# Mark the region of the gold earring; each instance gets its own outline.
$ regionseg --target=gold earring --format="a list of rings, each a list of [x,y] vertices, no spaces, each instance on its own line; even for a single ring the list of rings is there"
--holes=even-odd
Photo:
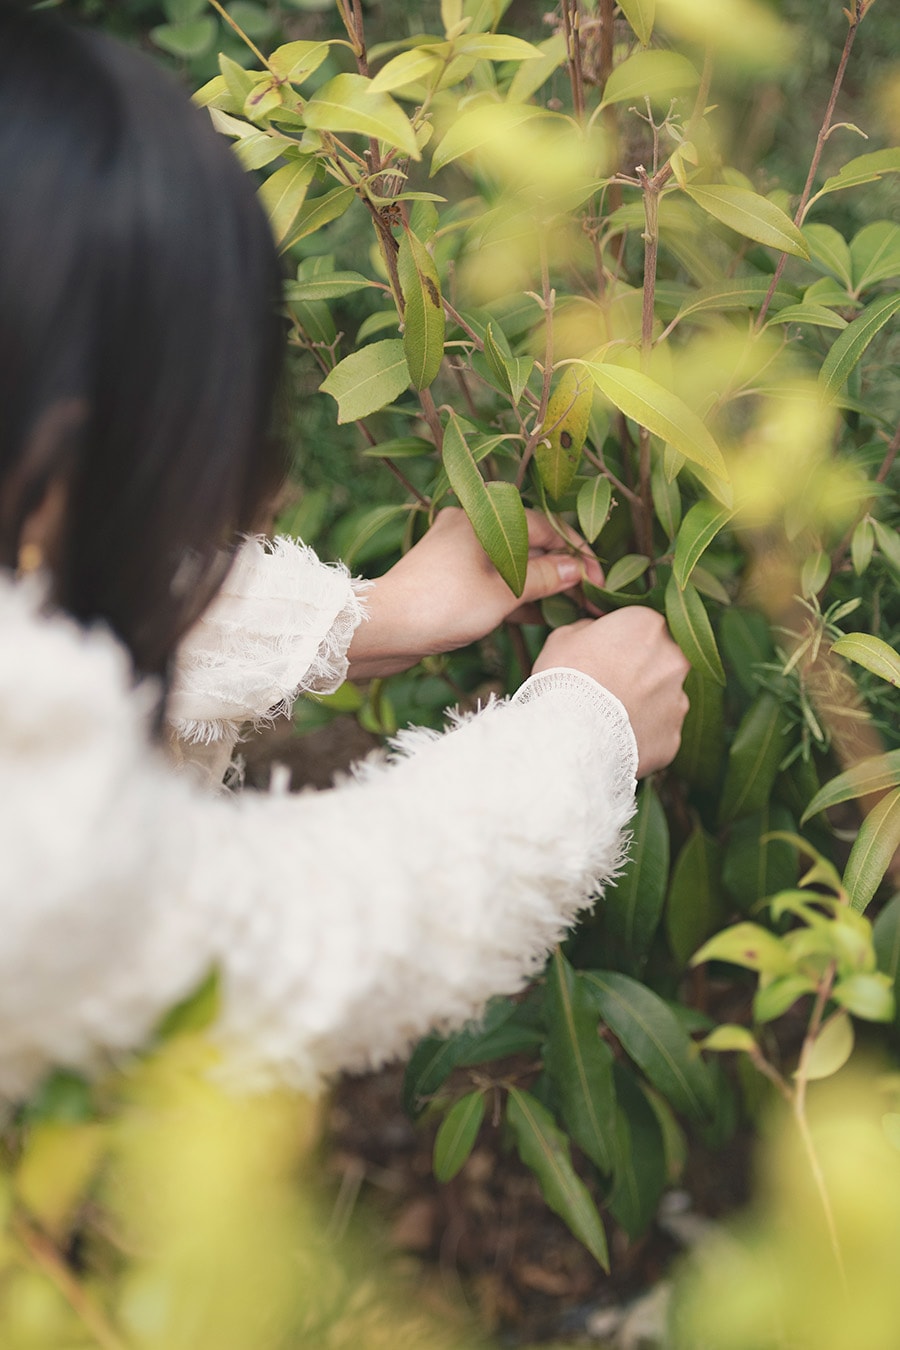
[[[21,545],[19,550],[17,572],[20,577],[40,570],[44,562],[44,556],[43,551],[37,543],[28,542]]]

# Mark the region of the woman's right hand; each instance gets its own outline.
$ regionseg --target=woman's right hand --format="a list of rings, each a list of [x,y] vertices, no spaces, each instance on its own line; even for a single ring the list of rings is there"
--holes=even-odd
[[[534,665],[534,673],[560,666],[577,669],[594,678],[621,701],[627,711],[637,743],[639,756],[638,776],[643,776],[670,763],[679,747],[683,722],[690,704],[682,686],[690,664],[669,635],[663,616],[648,608],[637,606],[622,609],[595,620],[580,620],[552,631]]]

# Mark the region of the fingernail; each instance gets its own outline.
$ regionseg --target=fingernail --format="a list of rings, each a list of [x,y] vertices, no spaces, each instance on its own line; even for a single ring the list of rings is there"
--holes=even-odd
[[[559,577],[561,582],[568,586],[576,583],[581,579],[582,569],[580,563],[576,560],[569,557],[560,559],[557,563],[557,568]]]

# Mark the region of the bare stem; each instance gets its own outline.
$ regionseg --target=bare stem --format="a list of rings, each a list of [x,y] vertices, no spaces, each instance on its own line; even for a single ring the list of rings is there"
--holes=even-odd
[[[546,248],[541,238],[540,253],[543,310],[545,321],[545,344],[540,401],[536,413],[532,431],[525,445],[516,480],[516,486],[520,488],[524,482],[526,471],[538,443],[545,432],[544,426],[549,403],[553,369],[553,313],[555,294],[550,285],[549,265]]]
[[[258,48],[235,20],[231,17],[218,0],[209,0],[210,4],[245,44],[265,69],[269,70],[272,75],[281,82],[276,73]]]
[[[645,230],[643,236],[645,249],[642,306],[641,350],[642,354],[642,366],[646,370],[652,348],[659,235],[658,220],[660,194],[672,171],[667,163],[650,178],[642,165],[636,171],[642,187],[645,216]],[[650,434],[646,427],[641,427],[639,439],[639,491],[641,507],[636,520],[639,550],[647,557],[652,557],[652,509]]]
[[[573,110],[576,118],[579,122],[583,121],[585,110],[584,89],[579,22],[578,0],[562,0],[561,5],[567,52],[567,61],[573,99]]]
[[[794,218],[794,224],[799,227],[803,221],[823,150],[830,131],[835,106],[843,81],[854,39],[865,10],[862,0],[853,0],[853,9],[842,53],[816,143],[806,182]],[[756,322],[756,332],[761,328],[787,261],[788,254],[783,252],[780,256],[777,266]]]

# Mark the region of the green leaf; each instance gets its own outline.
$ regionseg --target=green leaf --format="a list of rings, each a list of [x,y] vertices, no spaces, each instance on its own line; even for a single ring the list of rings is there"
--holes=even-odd
[[[669,103],[673,95],[698,86],[699,75],[692,63],[684,56],[672,50],[655,49],[647,51],[638,51],[614,67],[605,85],[601,107],[626,101],[636,101],[643,105],[644,98],[649,98],[654,105]]]
[[[433,259],[419,239],[407,228],[401,240],[397,262],[400,284],[405,304],[403,342],[412,384],[418,391],[427,388],[435,378],[443,358],[445,321],[438,273]]]
[[[802,226],[802,232],[808,246],[811,260],[821,264],[840,280],[849,291],[852,284],[852,262],[850,249],[844,237],[833,226],[826,224],[815,223]]]
[[[426,46],[401,53],[387,62],[372,80],[371,93],[388,93],[414,83],[425,81],[443,66],[442,59],[434,49]]]
[[[665,611],[672,635],[691,664],[702,674],[720,684],[725,685],[725,675],[705,606],[694,586],[689,581],[681,588],[673,574],[667,583],[665,595]]]
[[[791,974],[770,980],[767,984],[762,982],[754,995],[753,1008],[754,1020],[758,1023],[766,1023],[784,1015],[801,998],[816,991],[816,984],[806,976],[797,974]]]
[[[896,571],[900,572],[900,535],[897,531],[885,526],[880,521],[873,517],[871,523],[874,530],[879,550],[883,556]]]
[[[700,207],[722,223],[744,236],[788,254],[808,258],[809,250],[801,232],[781,209],[765,198],[747,189],[727,184],[704,185],[690,184],[684,189],[688,196]]]
[[[719,448],[699,417],[678,397],[644,374],[619,366],[586,362],[585,366],[604,396],[623,413],[678,450],[686,459],[722,479],[729,477]]]
[[[730,750],[720,808],[720,820],[724,823],[761,810],[768,802],[785,749],[784,734],[785,719],[781,704],[771,693],[760,694],[742,719]]]
[[[597,1014],[579,976],[558,947],[548,969],[545,1007],[548,1027],[548,1040],[544,1063],[554,1084],[565,1124],[571,1136],[589,1159],[604,1173],[612,1172],[614,1151],[616,1111],[612,1051],[599,1037]]]
[[[540,50],[529,42],[511,35],[499,33],[470,33],[454,41],[453,45],[456,55],[497,62],[538,60],[542,54]]]
[[[306,197],[308,188],[315,172],[315,159],[311,156],[288,164],[277,170],[264,182],[259,190],[259,196],[268,214],[277,243],[282,244],[294,224]]]
[[[446,1183],[460,1171],[471,1153],[485,1114],[485,1097],[483,1091],[474,1091],[460,1098],[450,1109],[442,1122],[435,1139],[433,1157],[433,1171],[438,1181]]]
[[[774,653],[768,622],[762,614],[755,610],[732,607],[723,613],[719,627],[720,642],[730,669],[746,694],[753,696],[758,690],[756,667],[773,659]]]
[[[502,388],[511,395],[514,402],[518,403],[535,363],[531,358],[515,357],[502,348],[494,335],[492,323],[488,323],[484,335],[484,355],[492,372]]]
[[[340,524],[346,529],[340,550],[340,555],[348,567],[353,565],[357,560],[365,561],[369,554],[367,546],[387,527],[406,514],[409,508],[402,504],[376,506],[366,509],[355,517],[345,516]]]
[[[415,458],[434,453],[435,448],[432,443],[420,437],[411,436],[390,439],[382,442],[361,452],[364,457],[398,459]]]
[[[431,171],[432,175],[453,161],[476,150],[489,141],[501,141],[507,132],[540,115],[541,110],[533,105],[501,103],[479,104],[463,112],[451,123],[433,157]]]
[[[507,1101],[506,1118],[515,1136],[519,1153],[523,1163],[537,1176],[544,1198],[550,1208],[561,1217],[573,1233],[591,1253],[605,1271],[609,1271],[608,1251],[604,1229],[591,1196],[573,1168],[568,1143],[545,1107],[529,1093],[512,1087]]]
[[[560,31],[537,45],[539,58],[519,65],[507,90],[507,98],[509,102],[523,103],[533,95],[566,60],[566,43],[564,31]]]
[[[514,594],[520,597],[525,585],[529,547],[527,521],[521,499],[514,485],[506,482],[485,483],[455,415],[451,412],[444,436],[443,461],[451,486],[470,521],[481,545]]]
[[[633,1240],[639,1238],[654,1217],[667,1182],[665,1143],[660,1118],[632,1074],[617,1065],[614,1078],[619,1109],[617,1119],[614,1185],[607,1204],[611,1214]]]
[[[900,276],[900,226],[890,221],[884,220],[874,222],[861,229],[851,242],[849,251],[852,262],[852,283],[848,279],[848,288],[851,284],[858,293],[880,281]]]
[[[355,193],[351,186],[335,188],[324,194],[311,199],[307,198],[300,210],[289,232],[281,244],[282,250],[287,250],[302,239],[312,234],[347,211],[354,199]]]
[[[407,116],[388,94],[371,92],[372,81],[360,75],[344,73],[336,76],[323,85],[305,105],[304,116],[307,126],[317,130],[344,133],[355,133],[381,140],[417,161],[421,158],[414,131]]]
[[[674,763],[675,771],[693,785],[707,789],[712,788],[717,780],[724,753],[724,692],[722,686],[693,667],[688,673],[684,686],[690,705],[682,730],[681,744]]]
[[[633,554],[626,554],[611,567],[606,578],[606,588],[611,592],[620,592],[632,582],[640,577],[649,569],[650,559],[643,555]]]
[[[294,41],[280,46],[274,50],[268,58],[269,66],[278,77],[293,84],[299,84],[319,67],[329,54],[330,41]]]
[[[729,895],[744,913],[753,910],[761,899],[795,885],[798,873],[797,851],[786,839],[769,837],[775,832],[791,832],[794,823],[788,810],[782,805],[769,803],[759,811],[734,822],[731,827],[723,861],[722,876],[724,886]]]
[[[794,973],[794,964],[791,956],[780,939],[759,925],[748,922],[742,922],[725,929],[711,938],[692,956],[691,965],[695,966],[708,961],[719,961],[737,965],[752,970],[778,976]]]
[[[653,457],[651,473],[651,489],[655,514],[670,540],[675,538],[681,522],[681,495],[677,480],[669,481],[665,471],[665,455],[657,453]]]
[[[895,1001],[891,982],[888,976],[877,972],[854,974],[836,983],[832,990],[832,998],[844,1007],[853,1015],[868,1021],[889,1022],[893,1020],[895,1012]]]
[[[819,382],[823,397],[833,399],[856,366],[870,342],[900,308],[900,293],[894,293],[879,298],[866,307],[835,339],[819,373]]]
[[[212,50],[218,29],[216,20],[211,16],[204,16],[193,21],[180,23],[158,25],[150,30],[150,39],[160,48],[168,53],[184,60],[192,60],[205,55]]]
[[[788,306],[767,320],[766,326],[793,323],[843,330],[848,326],[847,320],[840,315],[821,305],[803,303]]]
[[[869,634],[850,634],[840,639],[832,646],[831,650],[846,659],[862,666],[880,678],[896,686],[900,683],[900,657],[884,640]]]
[[[853,532],[851,542],[851,558],[854,570],[857,576],[861,576],[867,569],[871,560],[875,541],[874,531],[869,520],[865,518],[858,523]]]
[[[337,272],[325,272],[315,276],[288,283],[285,289],[286,299],[311,302],[342,298],[361,289],[373,287],[373,283],[361,274],[351,271],[339,271]]]
[[[586,971],[583,976],[602,1018],[618,1038],[626,1052],[640,1067],[652,1083],[671,1103],[675,1109],[699,1120],[707,1119],[715,1111],[711,1080],[694,1044],[664,1001],[642,984],[619,972],[605,971]]]
[[[875,181],[888,172],[900,172],[900,148],[889,148],[856,157],[845,164],[837,175],[828,178],[813,200],[832,192]]]
[[[269,135],[264,131],[249,129],[249,135],[242,135],[232,148],[244,169],[254,171],[267,166],[283,155],[286,143],[278,137]],[[217,122],[219,114],[212,119]]]
[[[402,1098],[404,1109],[411,1115],[417,1115],[428,1100],[438,1091],[454,1068],[465,1063],[468,1052],[478,1048],[486,1038],[503,1029],[519,1011],[519,1006],[506,999],[496,999],[490,1003],[480,1024],[471,1025],[447,1038],[435,1036],[427,1037],[418,1043],[409,1060],[405,1071]]]
[[[732,517],[732,512],[713,502],[700,501],[689,510],[682,523],[675,545],[673,571],[679,586],[684,587],[698,561],[717,535]]]
[[[891,979],[895,997],[895,1007],[900,1006],[900,891],[888,901],[876,918],[873,927],[873,942],[877,958],[877,967]]]
[[[343,423],[363,418],[389,404],[409,386],[409,375],[403,344],[400,340],[390,339],[370,344],[344,358],[327,376],[320,387],[338,402],[338,422]]]
[[[655,16],[656,0],[620,0],[619,8],[644,47],[648,46],[651,38]]]
[[[823,589],[827,582],[830,575],[830,558],[828,554],[820,550],[805,557],[801,572],[801,592],[804,597],[811,597]]]
[[[580,529],[587,542],[592,544],[599,535],[609,516],[611,505],[611,486],[609,480],[601,475],[597,475],[583,483],[578,492],[576,503],[577,515]]]
[[[843,802],[900,785],[900,749],[860,760],[848,770],[828,782],[809,803],[800,821],[802,826],[812,815]]]
[[[757,1048],[756,1040],[750,1031],[745,1027],[733,1024],[724,1024],[719,1026],[699,1043],[704,1050],[719,1052],[729,1052],[734,1051],[750,1053]]]
[[[805,1078],[811,1081],[827,1078],[839,1071],[851,1056],[854,1044],[854,1034],[852,1022],[846,1012],[841,1012],[831,1017],[823,1026],[816,1039],[805,1066]]]
[[[605,924],[609,933],[617,939],[632,960],[645,958],[652,942],[662,915],[668,878],[670,845],[666,816],[651,783],[645,781],[638,793],[637,811],[630,824],[632,838],[628,860],[620,876],[606,890],[603,907]]]
[[[723,281],[712,288],[705,288],[683,303],[678,312],[680,318],[693,313],[707,311],[727,311],[733,309],[759,309],[768,291],[771,278],[763,277],[741,277]],[[793,294],[782,289],[773,294],[772,305],[785,304],[797,297]]]
[[[718,843],[698,826],[693,831],[680,852],[673,869],[665,910],[667,936],[671,950],[680,965],[685,965],[701,943],[712,932],[723,917],[719,883],[720,851]]]
[[[876,805],[863,822],[847,863],[843,880],[854,910],[863,912],[874,895],[900,845],[900,788],[896,788]]]
[[[227,7],[229,15],[249,38],[259,41],[271,36],[276,26],[273,16],[263,4],[254,3],[250,0],[231,0]]]

